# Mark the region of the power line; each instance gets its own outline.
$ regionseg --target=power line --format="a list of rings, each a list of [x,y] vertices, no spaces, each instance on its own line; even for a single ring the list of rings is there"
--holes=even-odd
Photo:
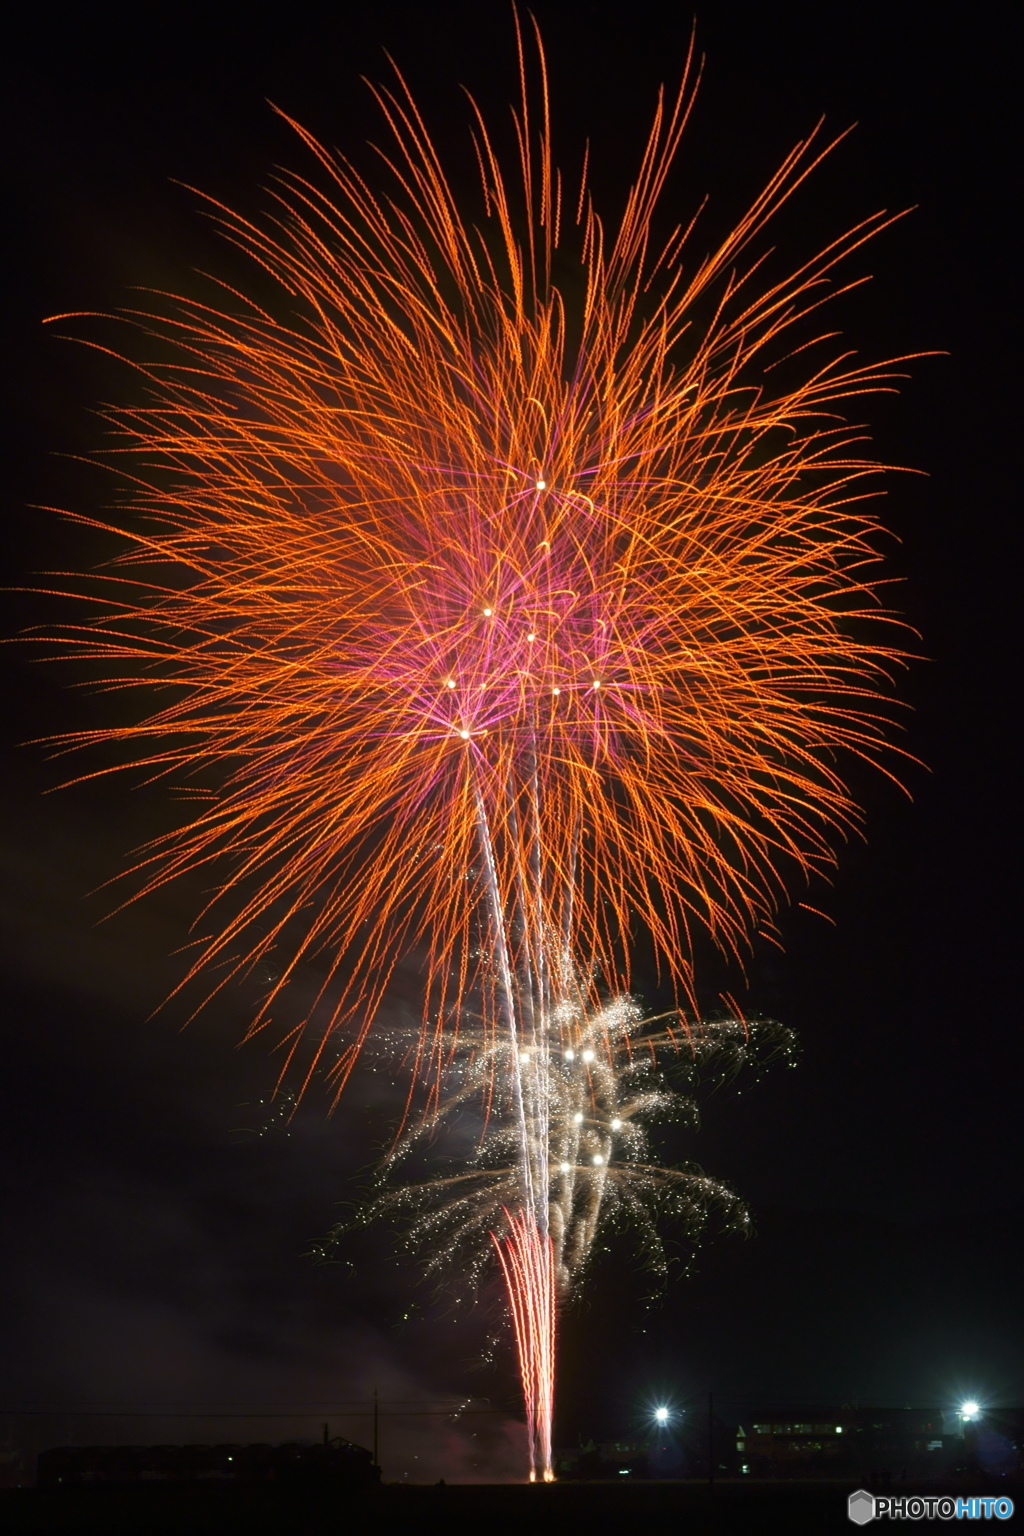
[[[303,1419],[323,1414],[338,1416],[371,1416],[375,1410],[372,1400],[361,1400],[356,1404],[320,1405],[301,1410],[285,1410],[269,1409],[261,1411],[224,1409],[190,1410],[165,1409],[153,1410],[123,1409],[95,1409],[78,1407],[34,1408],[0,1407],[0,1416],[30,1417],[159,1418],[188,1419],[221,1418],[248,1419]],[[499,1414],[509,1415],[514,1409],[502,1407],[420,1406],[400,1407],[397,1400],[378,1409],[380,1416],[395,1417],[428,1416],[463,1417],[474,1415]]]

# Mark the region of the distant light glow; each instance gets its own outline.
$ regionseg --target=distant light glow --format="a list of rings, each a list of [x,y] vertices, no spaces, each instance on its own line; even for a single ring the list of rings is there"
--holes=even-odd
[[[564,1060],[567,1062],[572,1062],[575,1058],[575,1053],[573,1050],[569,1049],[564,1052]]]
[[[564,1174],[570,1172],[572,1165],[567,1162],[562,1162],[560,1165],[560,1171]]]
[[[579,1125],[583,1123],[584,1116],[583,1116],[582,1112],[577,1112],[573,1117],[573,1124]]]
[[[621,1129],[622,1123],[621,1119],[616,1118],[611,1121],[611,1128],[613,1131],[617,1131]]]
[[[464,740],[468,740],[470,736],[470,732],[464,729],[459,732],[459,736]]]
[[[448,679],[446,685],[448,689],[453,689],[457,686],[454,679]]]
[[[600,1154],[594,1154],[592,1161],[595,1166],[602,1166],[604,1162],[604,1157]]]
[[[582,1060],[586,1063],[592,1063],[595,1059],[595,1051],[588,1049],[583,1051],[582,1056]]]
[[[542,479],[536,482],[536,487],[538,490],[542,490],[546,489],[546,481]]]
[[[974,1400],[967,1400],[961,1406],[960,1411],[960,1415],[964,1422],[969,1422],[977,1419],[980,1415],[980,1406],[978,1402]]]
[[[483,610],[484,616],[489,617],[493,615],[493,608],[488,607]]]
[[[657,1407],[654,1412],[655,1421],[659,1424],[665,1424],[668,1422],[670,1415],[669,1409],[665,1407]]]

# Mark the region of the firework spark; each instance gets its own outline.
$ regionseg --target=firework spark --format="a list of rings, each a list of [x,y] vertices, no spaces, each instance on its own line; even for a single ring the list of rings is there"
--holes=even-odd
[[[374,1022],[398,957],[418,947],[426,956],[423,1021],[413,1072],[439,1104],[452,1020],[471,998],[519,1153],[499,1250],[528,1333],[554,1326],[543,1254],[573,1267],[565,1232],[582,1231],[574,1193],[551,1203],[552,1104],[566,1052],[584,1049],[583,1011],[565,991],[566,957],[581,957],[611,995],[628,993],[631,937],[642,927],[682,998],[693,998],[692,931],[699,924],[730,954],[772,927],[788,873],[806,877],[831,865],[831,837],[859,821],[839,766],[843,752],[876,762],[884,746],[886,685],[897,660],[873,578],[876,523],[861,501],[876,464],[864,459],[836,404],[887,384],[890,365],[857,365],[812,330],[838,264],[888,221],[869,217],[782,279],[759,285],[751,243],[829,149],[814,132],[788,156],[738,225],[708,256],[691,261],[692,225],[656,236],[655,212],[691,106],[696,75],[691,56],[675,100],[660,100],[637,178],[617,225],[601,222],[583,176],[564,180],[553,161],[544,70],[532,96],[521,37],[518,160],[511,174],[474,106],[480,207],[463,210],[403,79],[375,93],[392,135],[381,190],[293,124],[318,163],[321,182],[281,173],[274,217],[258,224],[212,203],[220,227],[280,288],[273,312],[233,292],[210,305],[175,298],[126,317],[156,342],[145,404],[111,413],[134,510],[121,563],[95,579],[93,620],[62,634],[63,650],[102,663],[111,687],[162,687],[160,706],[139,723],[76,734],[64,744],[113,743],[146,774],[184,780],[205,802],[188,824],[143,849],[133,869],[142,892],[198,870],[214,882],[182,986],[198,981],[205,1001],[235,979],[273,972],[250,1034],[287,1015],[286,993],[313,962],[322,976],[316,1001],[281,1027],[297,1093],[323,1071],[340,1094]],[[607,1162],[580,1176],[574,1152],[565,1189],[617,1188]]]
[[[699,1116],[694,1092],[697,1082],[729,1080],[742,1071],[758,1073],[777,1059],[794,1066],[797,1046],[793,1032],[771,1021],[733,1019],[685,1027],[676,1015],[648,1020],[634,1000],[620,996],[575,1023],[579,1049],[562,1052],[554,1061],[525,1063],[524,1083],[544,1081],[545,1115],[537,1114],[536,1091],[525,1094],[530,1138],[548,1130],[548,1222],[557,1292],[564,1299],[584,1273],[599,1234],[611,1227],[628,1232],[644,1264],[658,1284],[669,1275],[662,1225],[697,1236],[714,1211],[730,1229],[746,1230],[749,1215],[734,1192],[692,1164],[674,1169],[656,1161],[649,1128],[669,1121],[695,1128]],[[451,1271],[475,1280],[485,1264],[490,1236],[510,1231],[507,1213],[521,1197],[520,1135],[511,1100],[512,1068],[507,1060],[492,1061],[492,1053],[507,1054],[508,1046],[464,1025],[451,1033],[445,1092],[433,1112],[405,1130],[384,1164],[380,1193],[359,1213],[358,1224],[389,1216],[406,1222],[407,1245],[424,1257],[427,1274]],[[411,1157],[437,1156],[437,1133],[446,1126],[453,1140],[443,1158],[445,1171],[415,1182],[395,1183]],[[492,1098],[485,1124],[480,1111],[494,1082],[505,1083],[505,1098]],[[330,1235],[337,1242],[351,1229],[343,1222]],[[391,1046],[400,1049],[401,1038],[392,1034]]]
[[[450,1270],[473,1282],[479,1277],[491,1249],[497,1252],[506,1286],[524,1386],[532,1476],[549,1477],[556,1309],[582,1275],[601,1232],[616,1226],[629,1232],[648,1268],[661,1284],[668,1278],[668,1261],[661,1228],[666,1221],[695,1240],[715,1210],[729,1229],[747,1231],[749,1215],[733,1191],[692,1164],[669,1168],[655,1160],[648,1127],[671,1120],[696,1125],[697,1102],[671,1081],[732,1078],[744,1068],[758,1070],[777,1057],[795,1065],[794,1033],[770,1021],[728,1020],[687,1026],[676,1014],[649,1020],[629,997],[618,997],[586,1015],[582,987],[575,989],[577,1018],[564,1017],[572,1005],[563,1002],[560,1023],[580,1043],[557,1054],[521,1052],[517,1065],[509,1061],[510,1042],[464,1024],[450,1032],[443,1092],[430,1114],[405,1130],[384,1165],[382,1191],[359,1212],[359,1226],[386,1216],[406,1223],[405,1243],[424,1260],[427,1274]],[[392,1178],[415,1152],[431,1148],[445,1126],[461,1144],[450,1171],[394,1188]],[[523,1199],[522,1126],[529,1142],[531,1166],[548,1168],[545,1226],[538,1221],[539,1189],[531,1209],[515,1211]],[[345,1221],[332,1231],[322,1257],[352,1229]],[[401,1050],[401,1035],[392,1030],[389,1045]],[[513,1085],[519,1082],[521,1096],[513,1103]],[[504,1098],[494,1092],[494,1084],[505,1084]],[[467,1120],[473,1145],[466,1149]],[[481,1126],[480,1106],[489,1108]]]

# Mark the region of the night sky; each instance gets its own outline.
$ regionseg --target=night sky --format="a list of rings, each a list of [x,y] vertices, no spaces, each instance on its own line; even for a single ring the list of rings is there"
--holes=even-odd
[[[878,457],[925,472],[888,478],[891,572],[925,658],[907,677],[907,797],[878,777],[854,781],[868,808],[867,841],[843,849],[837,879],[807,896],[836,926],[798,910],[783,918],[786,952],[757,951],[742,992],[746,1006],[793,1026],[803,1045],[800,1066],[707,1098],[700,1134],[664,1149],[732,1182],[753,1208],[754,1238],[714,1237],[653,1305],[624,1248],[603,1256],[564,1324],[559,1439],[623,1432],[658,1394],[685,1406],[713,1387],[725,1411],[758,1402],[948,1404],[968,1390],[986,1404],[1024,1401],[1020,1290],[1019,726],[1019,288],[1011,122],[1013,45],[996,6],[707,4],[696,15],[708,68],[668,200],[683,213],[710,192],[709,228],[721,229],[817,117],[857,129],[779,222],[774,238],[795,258],[877,207],[916,209],[849,266],[874,278],[835,312],[843,330],[868,357],[931,350],[896,396],[869,405]],[[380,1232],[318,1268],[307,1255],[357,1192],[399,1102],[386,1075],[365,1073],[333,1119],[315,1091],[290,1123],[268,1101],[276,1068],[261,1044],[236,1050],[250,999],[233,994],[185,1032],[174,1006],[150,1017],[174,983],[199,884],[168,892],[96,927],[128,850],[175,814],[160,790],[82,786],[46,796],[63,771],[27,738],[104,721],[124,705],[69,686],[69,674],[6,655],[5,983],[0,1067],[4,1256],[0,1271],[0,1407],[65,1411],[53,1438],[85,1436],[70,1409],[289,1410],[381,1397],[426,1405],[469,1393],[515,1409],[509,1338],[481,1364],[499,1316],[495,1293],[436,1298]],[[126,371],[43,330],[43,315],[124,305],[133,285],[192,291],[197,267],[244,278],[180,182],[257,212],[272,164],[305,161],[268,99],[353,155],[379,128],[361,74],[382,78],[392,52],[469,182],[462,83],[494,111],[514,94],[512,27],[504,1],[319,6],[21,6],[8,33],[4,88],[7,188],[4,521],[10,582],[45,585],[37,571],[94,564],[107,550],[33,504],[101,513],[110,483],[75,459],[98,446],[97,401],[125,397]],[[599,202],[613,210],[625,192],[660,81],[677,76],[692,20],[689,6],[539,1],[563,159],[575,164],[589,134]],[[514,1415],[500,1411],[453,1430],[441,1419],[388,1420],[384,1475],[505,1476],[519,1469]],[[37,596],[13,595],[6,633],[70,614]],[[367,1423],[333,1414],[334,1427],[365,1441]],[[416,989],[409,967],[393,999],[400,1012]],[[213,1421],[176,1438],[225,1438]],[[251,1435],[287,1433],[284,1418]]]

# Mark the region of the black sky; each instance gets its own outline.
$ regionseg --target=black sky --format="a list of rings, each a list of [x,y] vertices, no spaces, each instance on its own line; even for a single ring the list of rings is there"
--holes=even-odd
[[[939,1402],[966,1388],[1004,1403],[1024,1398],[1018,1276],[1021,1172],[1019,918],[1019,324],[1013,43],[995,4],[960,13],[927,6],[710,3],[696,13],[707,74],[671,195],[687,210],[707,191],[723,224],[817,117],[858,128],[779,225],[778,240],[798,255],[876,207],[916,209],[857,262],[875,280],[842,307],[842,327],[867,356],[936,349],[950,355],[916,362],[899,397],[870,406],[879,456],[926,472],[890,478],[886,511],[901,602],[929,660],[911,669],[908,750],[929,766],[905,771],[912,798],[865,779],[869,840],[845,848],[834,887],[811,896],[837,926],[797,911],[785,920],[786,954],[757,954],[745,998],[799,1031],[804,1060],[746,1093],[714,1095],[687,1154],[734,1183],[753,1205],[757,1237],[713,1242],[651,1311],[623,1257],[606,1259],[565,1328],[562,1434],[617,1429],[656,1388],[685,1397],[715,1384],[724,1400]],[[384,1130],[388,1096],[368,1077],[332,1121],[311,1101],[288,1130],[261,1109],[274,1069],[259,1046],[234,1050],[246,1016],[241,996],[182,1035],[173,1011],[146,1021],[177,975],[173,958],[195,893],[169,894],[96,929],[105,898],[86,899],[164,812],[150,797],[83,788],[43,797],[60,773],[26,737],[103,718],[107,704],[13,655],[7,659],[7,961],[0,1083],[5,1191],[0,1406],[278,1407],[364,1397],[373,1386],[402,1399],[468,1391],[514,1401],[511,1371],[472,1368],[491,1323],[487,1300],[465,1321],[372,1242],[351,1255],[354,1268],[315,1269],[304,1253],[332,1222]],[[360,74],[380,78],[392,52],[453,152],[463,156],[461,83],[495,107],[513,94],[511,24],[504,2],[312,6],[21,6],[10,27],[4,89],[8,227],[5,512],[10,580],[98,555],[33,503],[100,509],[104,484],[72,459],[97,445],[96,400],[117,397],[121,375],[41,327],[47,313],[116,309],[132,285],[183,288],[192,269],[230,265],[181,181],[257,211],[271,165],[302,158],[267,99],[352,153],[378,126]],[[589,133],[606,204],[623,194],[659,82],[677,74],[692,19],[688,6],[561,2],[535,5],[549,52],[558,131],[571,160]],[[397,1440],[394,1470],[468,1470],[466,1441],[438,1443],[425,1420]],[[480,1468],[502,1474],[515,1432],[490,1419]],[[10,629],[51,616],[39,598],[12,597]]]

